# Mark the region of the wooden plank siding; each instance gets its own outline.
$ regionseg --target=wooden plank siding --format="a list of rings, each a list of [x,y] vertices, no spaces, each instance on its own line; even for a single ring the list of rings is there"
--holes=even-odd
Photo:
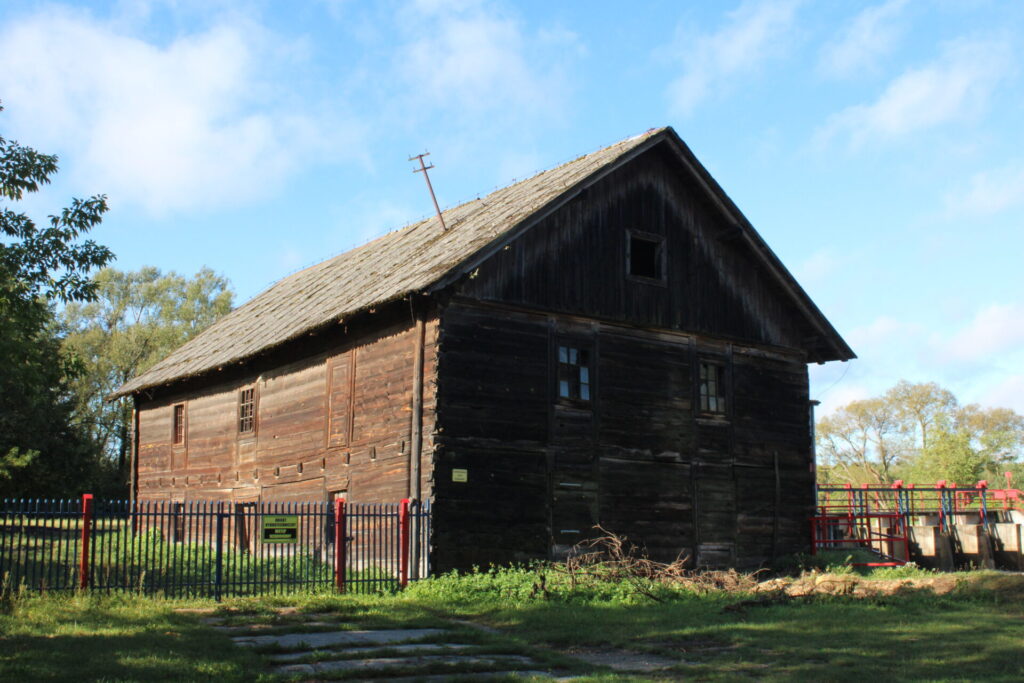
[[[457,300],[442,312],[438,394],[439,426],[435,489],[435,558],[441,568],[558,556],[593,533],[594,524],[624,535],[658,559],[688,558],[693,564],[754,566],[806,548],[805,522],[812,499],[806,370],[801,355],[726,344],[722,340]],[[558,405],[554,385],[557,363],[553,350],[561,339],[589,345],[594,353],[592,408]],[[730,410],[722,417],[702,416],[697,406],[693,367],[704,358],[728,363]],[[467,470],[467,482],[452,482],[452,469]]]
[[[439,403],[442,436],[438,457],[438,558],[444,565],[446,543],[459,547],[451,566],[548,554],[556,557],[590,534],[595,523],[630,537],[661,560],[684,556],[702,565],[755,565],[807,547],[803,526],[812,500],[806,356],[798,350],[808,332],[769,273],[734,238],[734,231],[666,155],[653,150],[594,184],[572,202],[496,252],[459,288],[457,297],[442,313]],[[561,343],[581,345],[594,353],[592,407],[562,405],[555,398],[556,347]],[[626,256],[631,231],[662,241],[664,277],[662,282],[629,276]],[[697,371],[701,361],[723,366],[728,406],[725,416],[699,415]],[[505,514],[517,503],[494,500],[497,493],[539,504],[540,463],[546,465],[545,503],[520,520]],[[453,467],[468,469],[477,485],[452,483],[445,473]],[[482,493],[480,480],[497,485]]]
[[[460,293],[467,298],[509,303],[537,310],[562,312],[647,327],[704,334],[751,344],[763,344],[798,349],[812,333],[765,267],[736,237],[736,227],[728,224],[703,193],[680,170],[666,149],[655,148],[594,183],[577,199],[501,249],[478,268],[478,272],[463,284]],[[626,276],[626,258],[628,230],[664,237],[666,254],[664,285]]]
[[[385,320],[373,330],[362,329],[356,339],[327,340],[326,349],[287,364],[256,368],[232,381],[139,403],[138,499],[158,498],[251,501],[324,501],[334,492],[343,492],[353,502],[398,501],[416,488],[409,482],[412,414],[413,360],[417,342],[415,328],[407,313],[404,321]],[[430,496],[434,424],[437,321],[429,318],[424,328],[423,435],[420,469],[422,495]],[[238,417],[239,391],[252,386],[256,389],[255,430],[249,434],[239,434]],[[176,447],[172,442],[173,406],[184,402],[187,417],[185,443]]]

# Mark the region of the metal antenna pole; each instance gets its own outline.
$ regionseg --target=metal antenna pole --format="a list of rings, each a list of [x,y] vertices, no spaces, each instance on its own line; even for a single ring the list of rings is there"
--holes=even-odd
[[[433,164],[426,166],[423,160],[425,156],[429,156],[429,151],[409,157],[409,161],[418,160],[420,164],[420,168],[414,169],[414,173],[419,172],[423,172],[439,221],[443,230],[447,230],[446,226],[427,172],[430,169],[434,168]]]

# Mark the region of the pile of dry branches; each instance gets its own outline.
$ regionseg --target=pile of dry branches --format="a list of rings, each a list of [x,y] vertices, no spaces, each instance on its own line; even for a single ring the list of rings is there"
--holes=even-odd
[[[571,588],[596,582],[626,582],[636,592],[658,602],[663,601],[656,593],[657,588],[665,586],[682,587],[704,593],[712,591],[744,591],[753,589],[757,584],[757,573],[743,574],[732,569],[723,571],[697,570],[691,568],[692,563],[688,555],[680,555],[674,561],[667,563],[650,560],[645,551],[623,537],[596,525],[599,536],[581,542],[574,547],[565,561],[551,566],[551,570],[567,575]],[[535,592],[545,592],[543,576],[539,586],[535,586]]]

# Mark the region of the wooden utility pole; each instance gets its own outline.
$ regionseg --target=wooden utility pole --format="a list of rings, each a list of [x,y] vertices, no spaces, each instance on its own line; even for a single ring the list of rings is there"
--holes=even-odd
[[[423,173],[440,223],[443,230],[447,230],[446,226],[427,172],[430,169],[434,168],[433,164],[427,166],[424,162],[424,157],[429,155],[429,151],[422,154],[411,156],[408,161],[418,160],[420,164],[420,168],[414,169],[414,173],[419,172]]]

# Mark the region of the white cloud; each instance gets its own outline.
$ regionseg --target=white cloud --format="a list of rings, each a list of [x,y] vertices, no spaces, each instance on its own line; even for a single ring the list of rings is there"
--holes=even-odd
[[[848,335],[851,345],[854,349],[865,348],[887,347],[901,340],[906,340],[923,336],[926,330],[922,325],[889,316],[881,316],[867,325],[853,329]]]
[[[951,215],[988,215],[997,213],[1017,205],[1024,203],[1024,163],[1018,162],[1003,167],[975,174],[970,180],[967,189],[951,192],[946,198],[946,206]]]
[[[975,401],[991,407],[1008,407],[1020,414],[1024,415],[1024,373],[1003,376],[1002,380],[987,389],[982,395],[977,397]]]
[[[681,115],[689,114],[703,101],[728,85],[730,78],[756,71],[768,57],[784,49],[789,39],[798,2],[791,0],[779,1],[746,2],[731,13],[727,24],[715,33],[694,37],[684,30],[679,31],[672,49],[683,61],[683,73],[669,85],[667,94],[673,109]]]
[[[537,36],[529,35],[518,20],[482,3],[468,0],[459,3],[419,0],[401,11],[408,38],[396,51],[395,65],[415,107],[429,106],[465,120],[496,116],[500,119],[558,115],[563,107],[568,86],[558,59],[541,66],[535,51],[565,48],[577,56],[585,51],[575,34],[567,31],[542,30]]]
[[[819,418],[830,414],[852,402],[869,398],[877,393],[866,386],[840,374],[833,378],[829,374],[820,378],[816,378],[812,367],[811,380],[811,399],[820,401],[820,405],[815,408],[815,417]],[[839,374],[849,369],[847,365],[843,363],[843,367],[838,370]]]
[[[902,32],[903,28],[897,20],[903,9],[907,4],[907,0],[889,0],[888,2],[866,8],[856,15],[834,40],[830,41],[822,51],[819,67],[820,72],[833,77],[847,77],[874,67],[879,59],[891,51]]]
[[[938,351],[940,358],[955,362],[984,362],[993,359],[996,355],[1018,350],[1024,348],[1024,305],[1012,304],[992,304],[978,311],[972,320],[965,326],[941,342]]]
[[[997,85],[1008,75],[1012,65],[1009,46],[1005,41],[958,41],[948,44],[939,58],[926,66],[906,71],[892,81],[875,102],[850,107],[834,115],[816,135],[820,144],[837,137],[847,136],[852,147],[861,147],[865,142],[878,138],[898,138],[953,121],[968,118],[983,111]]]
[[[22,130],[32,130],[32,143],[44,149],[63,150],[70,176],[110,195],[113,205],[137,204],[156,214],[198,207],[231,204],[272,192],[299,166],[339,152],[356,127],[350,120],[322,120],[305,113],[294,113],[287,86],[273,78],[278,62],[294,59],[300,50],[237,15],[204,31],[179,36],[159,46],[134,36],[124,21],[105,23],[79,12],[50,7],[19,21],[9,23],[0,34],[0,85],[13,123]]]
[[[911,314],[901,319],[890,316],[882,316],[865,325],[851,330],[846,336],[859,358],[848,365],[835,363],[810,367],[812,398],[823,400],[817,414],[825,415],[852,400],[880,395],[902,378],[912,382],[936,382],[952,391],[964,402],[976,402],[991,406],[1006,406],[1024,414],[1024,303],[1012,302],[986,305],[975,309],[972,315],[958,321],[946,318],[946,327],[939,329],[916,322]]]

